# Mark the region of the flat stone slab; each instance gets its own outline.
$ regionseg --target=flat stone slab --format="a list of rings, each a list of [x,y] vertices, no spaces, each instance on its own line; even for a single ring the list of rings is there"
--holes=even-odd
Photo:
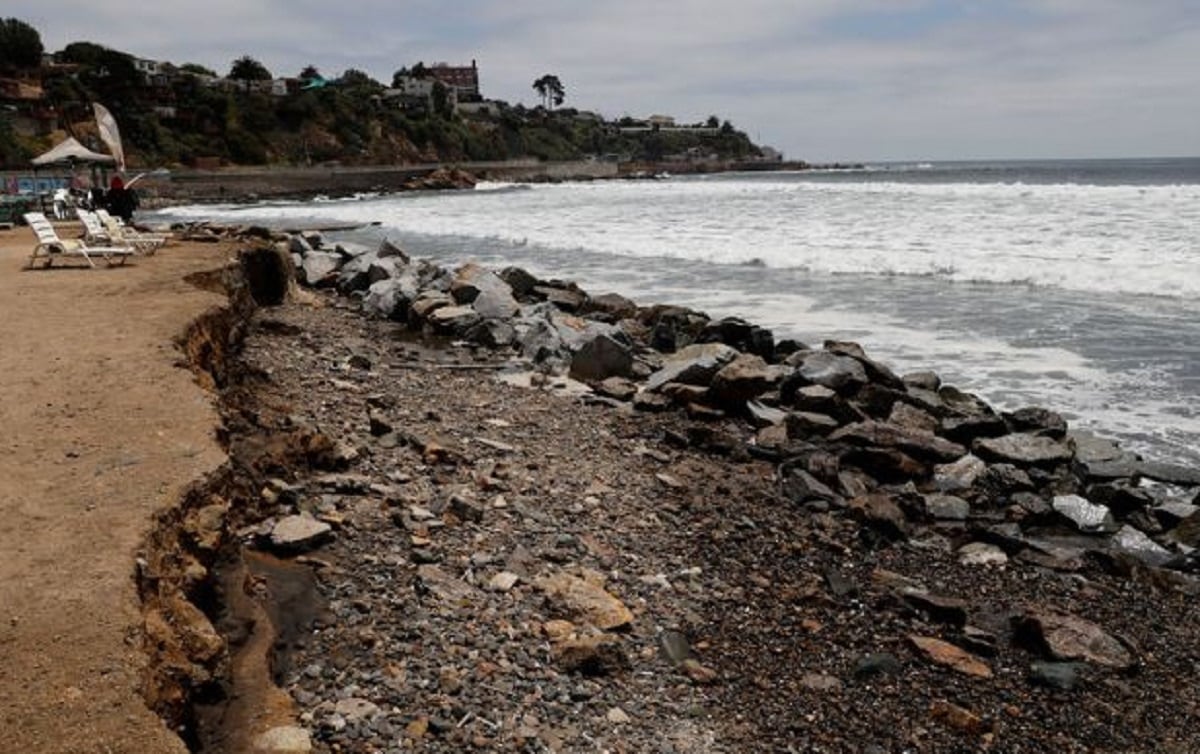
[[[1009,463],[1020,466],[1051,466],[1070,460],[1073,456],[1073,451],[1068,445],[1050,438],[1035,435],[1018,433],[995,438],[985,438],[977,440],[974,444],[975,453],[986,460]]]
[[[332,526],[305,514],[286,516],[277,522],[272,529],[268,541],[271,549],[287,553],[307,552],[321,545],[332,536]]]
[[[1028,611],[1016,620],[1016,628],[1020,637],[1041,651],[1050,659],[1061,661],[1084,661],[1108,667],[1123,669],[1131,667],[1136,659],[1125,645],[1102,629],[1099,625],[1065,612],[1035,609]]]

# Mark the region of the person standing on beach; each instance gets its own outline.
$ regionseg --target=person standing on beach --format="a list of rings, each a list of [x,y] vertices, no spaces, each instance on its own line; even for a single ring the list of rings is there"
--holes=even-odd
[[[107,196],[107,209],[114,215],[121,218],[125,224],[130,224],[138,203],[136,195],[132,189],[126,188],[121,176],[113,176]]]

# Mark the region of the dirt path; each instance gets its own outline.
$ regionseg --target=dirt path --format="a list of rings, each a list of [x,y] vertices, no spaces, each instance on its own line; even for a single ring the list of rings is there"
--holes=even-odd
[[[33,236],[25,228],[0,233],[0,435],[0,752],[183,752],[183,745],[145,705],[138,691],[144,659],[140,645],[138,601],[132,577],[137,548],[155,510],[172,503],[185,484],[217,466],[224,458],[212,435],[217,418],[210,399],[176,363],[179,357],[171,341],[195,316],[222,299],[184,282],[186,274],[217,267],[228,250],[212,245],[173,245],[153,257],[136,259],[124,268],[22,270]]]

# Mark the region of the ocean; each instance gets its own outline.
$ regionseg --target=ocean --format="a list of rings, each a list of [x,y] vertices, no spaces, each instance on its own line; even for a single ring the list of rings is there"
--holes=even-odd
[[[720,316],[737,315],[814,345],[830,338],[856,341],[900,372],[928,370],[1006,410],[1035,405],[1059,410],[1074,426],[1090,429],[1156,460],[1200,465],[1200,166],[1198,159],[915,163],[871,165],[862,170],[749,173],[561,184],[480,184],[475,191],[368,196],[343,200],[181,207],[146,215],[141,219],[257,222],[272,224],[379,223],[348,236],[369,243],[386,236],[415,254],[449,265],[472,259],[491,266],[520,265],[540,276],[575,280],[591,293],[617,291],[641,303],[675,303]]]

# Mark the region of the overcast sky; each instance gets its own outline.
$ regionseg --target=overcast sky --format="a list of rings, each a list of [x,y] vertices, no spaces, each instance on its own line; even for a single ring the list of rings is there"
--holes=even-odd
[[[85,39],[143,57],[180,63],[197,62],[225,75],[234,59],[249,53],[278,76],[294,76],[309,62],[329,78],[355,67],[388,84],[395,69],[416,62],[478,63],[485,96],[533,105],[538,101],[530,82],[545,72],[559,76],[567,90],[567,104],[611,116],[668,114],[689,122],[717,114],[791,157],[813,161],[1156,156],[1200,156],[1200,0],[455,0],[95,0],[3,0],[0,16],[23,19],[38,29],[48,51]]]

